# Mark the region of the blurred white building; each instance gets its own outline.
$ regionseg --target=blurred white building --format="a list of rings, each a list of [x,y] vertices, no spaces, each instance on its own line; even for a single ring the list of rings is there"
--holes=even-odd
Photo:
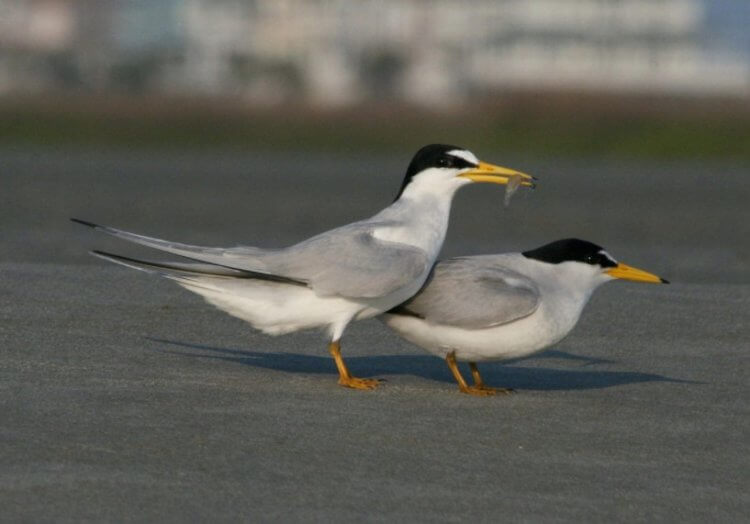
[[[259,103],[301,99],[323,104],[342,104],[367,99],[403,100],[438,105],[509,89],[574,89],[669,93],[750,95],[750,58],[713,46],[702,0],[474,0],[469,4],[460,0],[135,0],[124,2],[83,0],[0,0],[0,91],[59,88],[62,81],[92,89],[124,89],[216,95],[240,95]]]

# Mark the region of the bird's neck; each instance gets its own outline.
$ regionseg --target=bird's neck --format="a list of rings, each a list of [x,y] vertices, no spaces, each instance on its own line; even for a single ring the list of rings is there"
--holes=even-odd
[[[543,269],[547,274],[547,278],[540,278],[539,280],[548,310],[546,313],[558,328],[562,337],[574,327],[588,302],[598,285],[587,276],[581,274],[562,265],[551,265],[545,264]]]
[[[434,260],[437,256],[442,246],[447,231],[452,199],[455,191],[415,191],[409,186],[396,202],[381,212],[377,217],[385,221],[392,221],[396,225],[379,228],[375,233],[375,237],[385,240],[404,243],[418,247],[428,253]]]

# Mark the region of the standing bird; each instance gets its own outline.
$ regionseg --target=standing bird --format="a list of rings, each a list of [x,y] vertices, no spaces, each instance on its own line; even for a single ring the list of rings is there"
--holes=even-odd
[[[658,276],[615,261],[602,247],[587,241],[576,239],[563,239],[526,252],[453,258],[439,262],[419,293],[382,316],[383,321],[405,339],[446,360],[461,392],[476,395],[490,395],[511,392],[506,388],[492,388],[485,385],[475,362],[523,357],[558,343],[573,329],[594,290],[603,283],[616,279],[656,283],[669,283]],[[458,369],[457,360],[468,361],[474,381],[473,387],[468,385]]]
[[[374,317],[405,301],[422,287],[442,246],[447,228],[452,197],[459,188],[473,182],[512,183],[534,188],[533,177],[517,171],[481,162],[468,150],[454,146],[434,144],[420,148],[409,165],[402,186],[394,202],[373,217],[328,231],[286,248],[268,249],[246,246],[224,248],[187,245],[144,236],[76,219],[71,220],[117,237],[193,260],[189,262],[159,262],[139,260],[94,250],[93,255],[133,268],[159,274],[204,297],[208,302],[269,335],[277,335],[315,327],[326,327],[330,338],[329,348],[338,369],[340,385],[357,389],[374,389],[379,380],[358,378],[351,375],[340,353],[340,339],[350,321]]]

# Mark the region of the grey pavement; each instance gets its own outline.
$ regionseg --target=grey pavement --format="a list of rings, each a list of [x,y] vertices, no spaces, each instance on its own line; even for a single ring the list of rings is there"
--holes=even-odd
[[[745,522],[750,514],[749,403],[750,377],[749,178],[744,165],[531,160],[478,151],[487,160],[532,172],[542,179],[537,193],[516,195],[509,209],[502,208],[502,190],[472,187],[458,194],[446,254],[526,248],[564,236],[578,236],[604,244],[617,258],[672,279],[672,286],[608,283],[596,293],[574,333],[553,348],[528,360],[483,365],[486,382],[517,389],[511,396],[476,398],[459,394],[444,362],[397,338],[375,319],[352,325],[344,338],[343,351],[354,373],[388,379],[378,391],[364,392],[340,389],[321,333],[307,332],[275,338],[261,335],[169,282],[92,259],[84,252],[97,247],[135,255],[147,252],[66,222],[70,215],[185,242],[281,245],[375,212],[392,198],[408,156],[340,156],[316,154],[1,150],[0,159],[0,518],[2,522],[283,521],[515,522],[618,521]]]

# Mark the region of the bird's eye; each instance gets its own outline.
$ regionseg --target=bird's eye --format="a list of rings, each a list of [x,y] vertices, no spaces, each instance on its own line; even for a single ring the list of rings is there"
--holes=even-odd
[[[590,254],[585,256],[584,261],[588,264],[594,264],[597,262],[597,258],[596,255]]]
[[[438,166],[441,167],[451,167],[452,165],[452,160],[446,157],[442,157],[438,159]]]

